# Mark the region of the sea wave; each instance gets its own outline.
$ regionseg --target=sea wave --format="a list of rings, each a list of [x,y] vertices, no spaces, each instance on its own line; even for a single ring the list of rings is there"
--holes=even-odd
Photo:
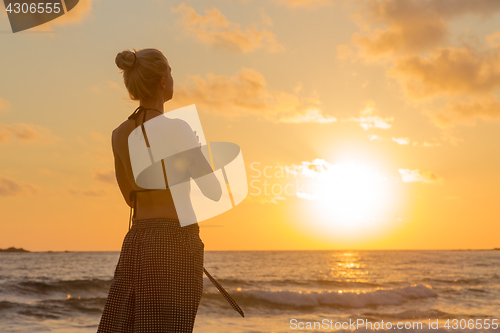
[[[6,301],[0,301],[0,313],[13,312],[27,316],[43,319],[57,319],[78,312],[86,314],[100,314],[107,299],[103,297],[77,298],[69,297],[65,299],[52,299],[42,300],[32,303],[26,303]]]
[[[33,296],[40,295],[48,295],[56,293],[72,294],[86,292],[108,292],[111,284],[111,280],[91,279],[86,280],[62,280],[50,282],[28,281],[24,281],[13,284],[5,284],[1,286],[0,292],[5,293],[10,293],[22,295],[29,295]]]
[[[471,285],[476,285],[489,282],[487,280],[483,280],[478,278],[474,278],[466,279],[468,278],[450,280],[448,279],[425,278],[424,278],[423,281],[428,282],[433,282],[449,284]]]
[[[283,281],[281,285],[272,281],[247,281],[236,279],[217,279],[220,283],[239,299],[243,304],[259,307],[273,307],[277,306],[290,307],[309,307],[326,306],[335,307],[358,308],[381,305],[398,305],[413,299],[433,297],[437,296],[437,292],[430,287],[422,284],[388,289],[368,283],[320,280],[299,280],[295,281],[287,280]],[[40,302],[50,302],[56,300],[54,304],[59,304],[57,299],[78,299],[87,300],[92,298],[101,299],[106,298],[113,280],[95,279],[86,280],[64,280],[47,282],[33,281],[25,281],[12,284],[5,284],[1,286],[0,294],[7,295],[19,295],[23,297],[44,299]],[[208,278],[204,278],[205,289],[204,298],[221,297],[212,285]],[[357,291],[335,290],[340,288],[344,289],[357,288]],[[8,303],[1,303],[0,307],[9,307]],[[287,290],[272,290],[281,289],[282,285]],[[72,301],[79,305],[83,302]],[[365,289],[365,293],[358,291]]]
[[[332,288],[352,289],[363,288],[379,288],[384,286],[380,284],[367,282],[353,281],[332,280],[314,279],[287,279],[265,280],[245,280],[239,279],[217,278],[217,281],[223,286],[239,288],[261,286],[259,285],[284,286],[290,287],[297,286],[307,288],[307,287]],[[210,280],[205,276],[204,280],[205,285],[211,285]]]
[[[402,312],[392,313],[387,313],[369,312],[363,313],[363,316],[367,316],[377,318],[385,318],[394,320],[401,319],[434,319],[449,318],[453,316],[448,313],[434,309],[430,310],[407,310]]]
[[[323,291],[319,292],[284,291],[248,290],[238,290],[230,292],[237,301],[250,306],[264,306],[275,307],[279,306],[292,307],[304,307],[308,308],[322,306],[353,308],[361,308],[380,305],[399,305],[413,299],[436,297],[437,293],[428,286],[422,285],[415,285],[400,288],[384,289],[380,289],[362,293],[348,292]],[[213,293],[205,293],[203,297],[210,298],[215,297],[215,292]]]
[[[276,310],[289,308],[302,309],[309,309],[322,306],[342,308],[362,308],[380,305],[399,305],[411,300],[438,296],[432,289],[424,285],[415,285],[401,288],[385,289],[380,289],[362,293],[347,292],[341,293],[329,291],[313,292],[272,291],[260,290],[228,290],[241,307],[271,308]],[[0,312],[14,312],[32,317],[51,319],[61,318],[75,313],[92,314],[100,314],[106,301],[106,297],[81,297],[68,294],[65,298],[55,298],[39,300],[35,302],[27,303],[8,301],[0,301]],[[220,306],[226,308],[227,304],[218,291],[209,291],[205,290],[203,296],[205,300],[201,304],[203,308],[209,304],[211,308]],[[384,314],[374,314],[378,317],[407,318],[423,317],[427,316],[431,318],[444,316],[444,313],[422,313],[409,311],[390,315]],[[71,283],[70,286],[82,286],[77,283]]]
[[[86,293],[84,295],[108,293],[112,280],[94,279],[88,279],[86,280],[75,280],[43,281],[25,281],[14,283],[6,283],[0,286],[0,294],[5,293],[17,295],[25,295],[32,296],[58,294],[56,293],[71,294]],[[383,285],[373,283],[353,281],[327,280],[293,280],[289,279],[281,280],[272,280],[260,281],[237,279],[219,278],[216,280],[226,288],[240,288],[249,289],[264,285],[275,287],[297,287],[307,290],[308,288],[333,289],[358,289],[379,288]],[[212,286],[210,280],[204,276],[204,286]]]

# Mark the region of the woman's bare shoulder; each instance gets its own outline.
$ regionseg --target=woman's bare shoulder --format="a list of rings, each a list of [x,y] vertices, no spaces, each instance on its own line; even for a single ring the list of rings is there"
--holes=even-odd
[[[133,122],[127,119],[112,131],[112,145],[114,150],[120,150],[124,149],[127,144],[129,135],[133,129]]]
[[[118,126],[112,131],[112,134],[113,140],[121,140],[129,135],[133,128],[132,126],[133,122],[127,119]]]

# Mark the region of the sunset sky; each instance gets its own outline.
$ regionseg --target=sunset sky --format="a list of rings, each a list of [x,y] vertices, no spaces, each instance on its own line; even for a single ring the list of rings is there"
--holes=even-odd
[[[241,147],[248,177],[249,196],[231,211],[199,223],[206,250],[418,249],[487,249],[500,247],[500,211],[498,204],[500,189],[500,0],[363,0],[357,1],[315,0],[231,0],[185,1],[80,0],[78,6],[63,17],[24,32],[13,34],[2,3],[0,18],[1,59],[0,64],[0,249],[13,246],[35,251],[119,251],[128,227],[129,210],[116,183],[110,133],[133,112],[138,103],[130,100],[114,60],[117,53],[125,49],[159,48],[168,58],[174,80],[174,99],[164,104],[167,111],[195,103],[207,141],[232,141]]]

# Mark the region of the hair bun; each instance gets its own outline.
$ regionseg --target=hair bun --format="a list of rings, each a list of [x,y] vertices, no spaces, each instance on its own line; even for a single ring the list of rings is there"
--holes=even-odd
[[[127,70],[131,69],[134,65],[136,61],[136,57],[135,53],[128,50],[126,50],[117,54],[116,59],[115,57],[115,62],[118,67],[119,68],[123,70]]]

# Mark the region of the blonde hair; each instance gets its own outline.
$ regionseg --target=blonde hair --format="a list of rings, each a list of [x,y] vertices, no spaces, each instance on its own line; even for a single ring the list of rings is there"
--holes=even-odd
[[[122,70],[125,85],[132,100],[147,100],[155,97],[156,93],[156,87],[161,78],[168,74],[168,67],[167,60],[161,51],[151,48],[146,49],[134,50],[134,52],[129,50],[125,50],[117,54],[115,61],[116,65]]]

